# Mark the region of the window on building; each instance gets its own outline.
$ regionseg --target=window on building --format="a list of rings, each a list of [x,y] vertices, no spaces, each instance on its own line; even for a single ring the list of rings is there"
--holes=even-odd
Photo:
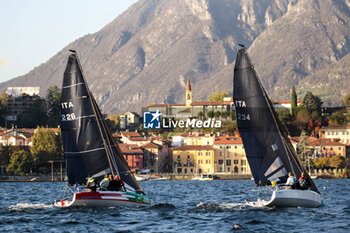
[[[192,168],[190,169],[191,173],[193,173],[193,169]]]
[[[185,168],[184,171],[185,175],[187,172],[187,168]]]
[[[234,172],[237,173],[238,173],[238,167],[236,165],[234,168]]]
[[[226,164],[227,166],[231,166],[231,160],[226,160]]]
[[[227,167],[227,172],[230,172],[230,167]]]
[[[180,161],[181,160],[180,155],[178,155],[177,160]]]
[[[341,147],[339,147],[339,150],[341,150]]]
[[[177,173],[179,173],[177,174],[182,173],[182,168],[177,168]]]
[[[241,166],[246,166],[246,160],[242,159],[241,162]]]
[[[233,147],[236,149],[237,149],[237,146]]]
[[[139,165],[138,161],[137,163],[136,161],[136,167],[140,166]]]
[[[238,164],[238,160],[234,160],[234,164]]]
[[[333,147],[331,147],[330,150],[333,150]]]
[[[245,173],[246,172],[246,168],[244,167],[242,167],[241,170],[242,173]]]
[[[138,159],[139,159],[139,155],[136,155],[135,158]]]
[[[125,160],[128,160],[128,155],[123,155],[125,156]]]
[[[223,164],[223,160],[218,160],[218,162],[221,166]]]
[[[202,154],[202,152],[198,152],[198,156],[201,156]]]
[[[210,152],[206,152],[206,156],[210,156]]]

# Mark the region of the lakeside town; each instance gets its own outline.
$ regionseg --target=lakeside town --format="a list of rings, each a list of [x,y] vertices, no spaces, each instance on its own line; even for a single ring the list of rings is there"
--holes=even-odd
[[[208,101],[192,101],[192,93],[190,79],[188,79],[185,93],[185,104],[151,104],[142,109],[143,113],[157,111],[163,115],[162,119],[173,120],[200,119],[204,121],[210,119],[220,120],[221,127],[195,128],[174,127],[170,129],[145,129],[143,124],[143,114],[132,112],[106,117],[106,122],[131,170],[137,174],[163,176],[173,179],[189,179],[206,174],[210,174],[219,179],[246,179],[251,177],[251,173],[245,153],[244,146],[236,125],[233,99],[226,93],[222,92],[214,93]],[[46,100],[39,97],[39,88],[27,87],[10,87],[1,97],[2,122],[3,126],[0,131],[0,151],[1,161],[0,180],[6,181],[11,180],[64,180],[65,174],[65,166],[60,127],[51,127],[59,124],[59,103],[60,89],[55,86],[49,88]],[[326,177],[339,178],[348,176],[347,170],[350,166],[350,119],[349,115],[350,95],[344,97],[343,106],[337,107],[321,107],[322,101],[310,92],[306,94],[303,100],[298,100],[294,86],[291,92],[291,100],[285,101],[273,101],[274,107],[287,126],[292,144],[298,154],[299,158],[312,176],[321,178]]]

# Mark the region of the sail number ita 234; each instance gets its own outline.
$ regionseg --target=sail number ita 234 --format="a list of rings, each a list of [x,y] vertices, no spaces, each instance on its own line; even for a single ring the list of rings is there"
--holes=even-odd
[[[72,120],[76,118],[75,113],[72,113],[68,114],[63,114],[61,115],[62,119],[62,121]],[[62,109],[66,109],[74,107],[73,103],[71,102],[62,102],[61,105]]]
[[[237,120],[241,120],[245,121],[246,120],[250,120],[250,116],[249,114],[237,113],[236,114],[237,116]],[[236,100],[235,103],[235,105],[236,109],[241,108],[245,108],[247,107],[245,101]]]

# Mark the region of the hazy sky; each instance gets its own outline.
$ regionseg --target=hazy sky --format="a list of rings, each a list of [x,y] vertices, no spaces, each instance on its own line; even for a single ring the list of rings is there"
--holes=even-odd
[[[138,0],[103,0],[99,1],[93,0],[0,0],[0,83],[20,75],[24,75],[34,68],[45,62],[50,58],[71,42],[89,33],[94,33],[110,22]]]

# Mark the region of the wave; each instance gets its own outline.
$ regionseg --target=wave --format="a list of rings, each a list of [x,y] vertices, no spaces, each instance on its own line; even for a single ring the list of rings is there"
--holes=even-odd
[[[53,208],[53,204],[46,204],[40,203],[36,204],[26,203],[17,203],[16,205],[12,205],[7,208],[10,210],[16,210],[33,209],[44,209]]]
[[[168,203],[159,203],[155,204],[149,207],[149,209],[173,209],[177,208],[172,204]]]
[[[205,211],[219,211],[236,210],[240,210],[246,207],[248,205],[245,203],[208,203],[200,202],[195,208],[196,210]]]

